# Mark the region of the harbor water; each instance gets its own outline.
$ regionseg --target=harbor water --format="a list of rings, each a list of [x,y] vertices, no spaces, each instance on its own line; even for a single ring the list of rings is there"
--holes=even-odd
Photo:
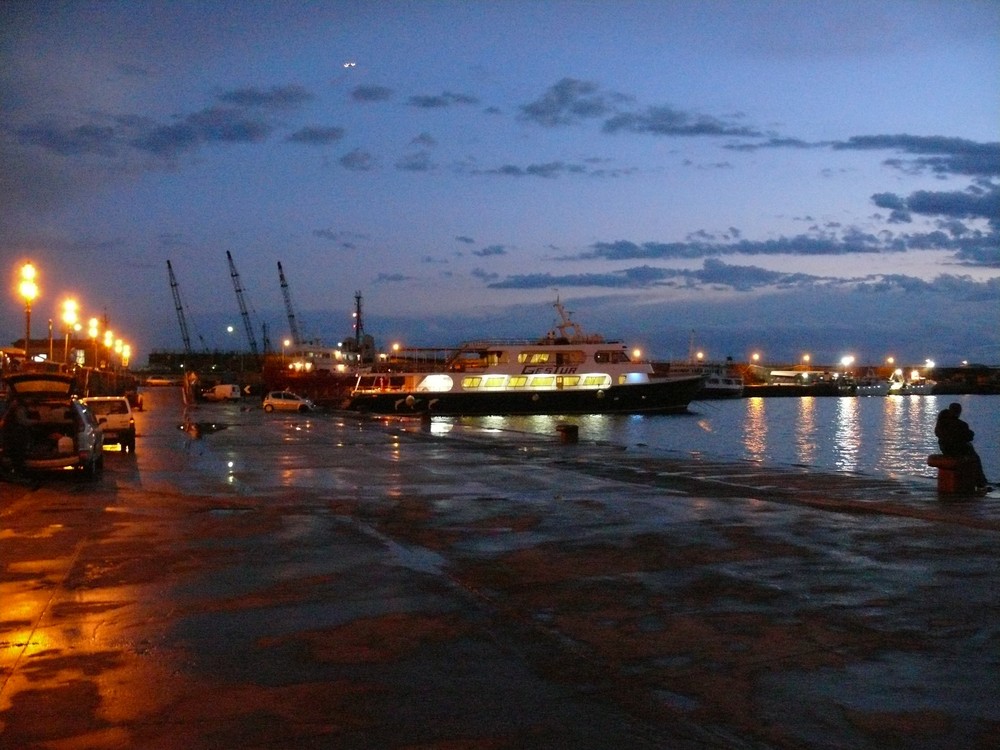
[[[580,440],[601,441],[624,448],[673,455],[697,455],[709,458],[746,460],[775,465],[795,465],[824,470],[897,478],[934,477],[937,470],[926,465],[927,455],[939,452],[933,432],[937,413],[953,401],[963,404],[963,416],[976,433],[974,444],[982,459],[986,476],[994,483],[1000,482],[1000,397],[993,395],[853,397],[754,398],[692,402],[686,415],[614,415],[510,417],[442,419],[439,429],[458,423],[472,427],[555,435],[558,424],[578,424]]]

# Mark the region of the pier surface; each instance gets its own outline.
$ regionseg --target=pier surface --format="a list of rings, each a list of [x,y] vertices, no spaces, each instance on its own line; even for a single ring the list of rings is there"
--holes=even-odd
[[[257,404],[202,405],[185,413],[177,388],[146,390],[136,455],[108,451],[103,479],[88,484],[66,476],[0,483],[0,749],[298,748],[991,748],[1000,746],[1000,596],[1000,498],[939,499],[932,479],[893,480],[682,457],[666,459],[587,440],[470,430],[411,421],[381,421],[349,416],[264,414]]]

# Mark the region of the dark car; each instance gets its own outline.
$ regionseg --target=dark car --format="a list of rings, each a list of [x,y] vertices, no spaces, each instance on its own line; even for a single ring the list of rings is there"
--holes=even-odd
[[[73,378],[68,375],[38,372],[7,376],[8,399],[0,421],[0,464],[19,470],[34,471],[80,469],[87,477],[96,477],[103,469],[103,432],[91,410],[72,394]]]

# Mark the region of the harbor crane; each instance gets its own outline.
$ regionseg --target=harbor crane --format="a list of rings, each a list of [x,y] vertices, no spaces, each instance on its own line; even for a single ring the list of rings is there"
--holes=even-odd
[[[254,335],[253,329],[245,301],[240,279],[230,252],[227,249],[226,254],[235,291],[249,346],[255,359],[259,362],[260,358],[260,353],[257,341]]]
[[[169,259],[166,262],[168,271],[171,289],[182,337],[185,355],[192,355],[190,336],[179,291],[179,287]]]
[[[279,273],[280,283],[286,309],[292,343],[297,347],[302,344],[302,339],[298,327],[292,303],[289,287],[284,274],[281,262],[277,261],[277,266]]]

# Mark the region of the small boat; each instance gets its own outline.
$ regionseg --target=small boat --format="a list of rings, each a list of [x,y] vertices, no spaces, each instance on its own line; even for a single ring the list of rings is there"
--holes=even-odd
[[[888,395],[891,385],[891,381],[870,370],[865,375],[859,378],[854,382],[853,389],[854,395],[861,396],[883,396]]]
[[[624,344],[583,332],[557,298],[555,306],[561,322],[542,339],[533,341],[479,341],[464,343],[439,360],[429,354],[430,350],[419,350],[420,358],[399,351],[369,372],[359,374],[345,408],[379,414],[482,415],[513,415],[683,412],[702,387],[705,375],[656,376],[650,361],[632,361]]]
[[[890,377],[888,395],[931,395],[936,384],[935,381],[922,377],[915,369],[910,375],[910,377],[905,377],[899,368]]]

